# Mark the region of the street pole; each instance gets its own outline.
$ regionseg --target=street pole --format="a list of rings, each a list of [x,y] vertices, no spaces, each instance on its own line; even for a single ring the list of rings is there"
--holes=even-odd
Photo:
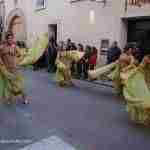
[[[128,7],[128,0],[125,0],[125,13],[127,11]]]
[[[5,35],[5,1],[3,0],[1,1],[0,2],[0,25],[1,39],[0,40],[3,40]]]

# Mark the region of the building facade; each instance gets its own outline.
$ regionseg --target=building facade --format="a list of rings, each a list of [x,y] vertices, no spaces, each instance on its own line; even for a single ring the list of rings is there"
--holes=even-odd
[[[4,0],[5,6],[5,29],[10,30],[14,32],[17,40],[26,41],[29,46],[32,42],[40,33],[46,32],[52,33],[54,31],[58,41],[63,40],[70,38],[74,41],[78,43],[88,44],[96,46],[98,48],[102,47],[103,48],[109,46],[112,41],[118,41],[121,48],[123,48],[127,41],[132,42],[138,41],[148,30],[149,32],[150,1],[148,0],[100,0],[92,1],[88,0],[80,1],[76,0],[71,3],[70,0],[52,0],[54,1],[46,0]],[[135,31],[130,35],[128,31],[132,30],[137,21],[140,21],[139,26],[142,26],[141,28],[146,28],[146,30],[140,31],[138,33]],[[145,19],[148,22],[146,26],[142,25],[142,20],[144,23]],[[133,35],[137,33],[139,35]],[[138,36],[135,39],[134,36]],[[143,34],[141,32],[144,32]]]

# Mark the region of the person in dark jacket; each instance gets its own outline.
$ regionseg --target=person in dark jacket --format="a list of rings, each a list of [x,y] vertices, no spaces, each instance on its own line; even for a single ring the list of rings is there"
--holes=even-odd
[[[70,50],[77,50],[77,47],[75,43],[71,43],[71,47]]]
[[[81,79],[80,78],[82,77],[83,71],[83,61],[79,61],[77,64],[77,78]],[[78,49],[76,49],[80,52],[84,52],[84,46],[83,45],[79,43],[78,45]]]
[[[115,42],[113,42],[112,46],[108,49],[107,56],[107,64],[109,64],[115,61],[119,58],[121,54],[121,50],[118,46],[118,44],[115,40]]]
[[[67,40],[66,47],[66,51],[70,51],[72,46],[72,42],[70,38],[68,39]]]
[[[91,46],[87,45],[85,49],[85,53],[81,61],[83,62],[83,78],[86,79],[88,78],[89,62],[89,60],[92,53],[92,49]]]
[[[77,72],[77,71],[76,67],[77,69],[76,62],[73,61],[72,63],[71,72],[73,76],[76,76]],[[75,43],[71,43],[70,51],[74,51],[77,50],[76,44]]]
[[[47,52],[47,58],[48,72],[55,72],[56,71],[56,67],[55,63],[57,55],[57,44],[54,38],[52,38],[54,37],[50,38]]]

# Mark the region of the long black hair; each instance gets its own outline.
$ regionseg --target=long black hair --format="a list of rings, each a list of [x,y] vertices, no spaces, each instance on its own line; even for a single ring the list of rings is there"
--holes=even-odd
[[[6,32],[5,38],[7,41],[10,36],[14,37],[13,33],[11,31],[7,31],[9,32]]]
[[[52,47],[57,47],[57,45],[56,41],[54,37],[50,37],[49,40],[49,45],[54,46]]]
[[[123,52],[125,53],[130,49],[134,49],[134,45],[132,43],[128,43],[124,48]]]

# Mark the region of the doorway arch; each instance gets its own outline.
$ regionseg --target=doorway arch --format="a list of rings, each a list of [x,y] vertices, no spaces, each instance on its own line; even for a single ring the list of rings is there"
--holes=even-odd
[[[17,9],[11,11],[8,16],[6,22],[6,31],[10,31],[14,34],[16,41],[22,41],[26,42],[27,38],[26,22],[26,19],[24,13],[21,9],[17,8]]]

